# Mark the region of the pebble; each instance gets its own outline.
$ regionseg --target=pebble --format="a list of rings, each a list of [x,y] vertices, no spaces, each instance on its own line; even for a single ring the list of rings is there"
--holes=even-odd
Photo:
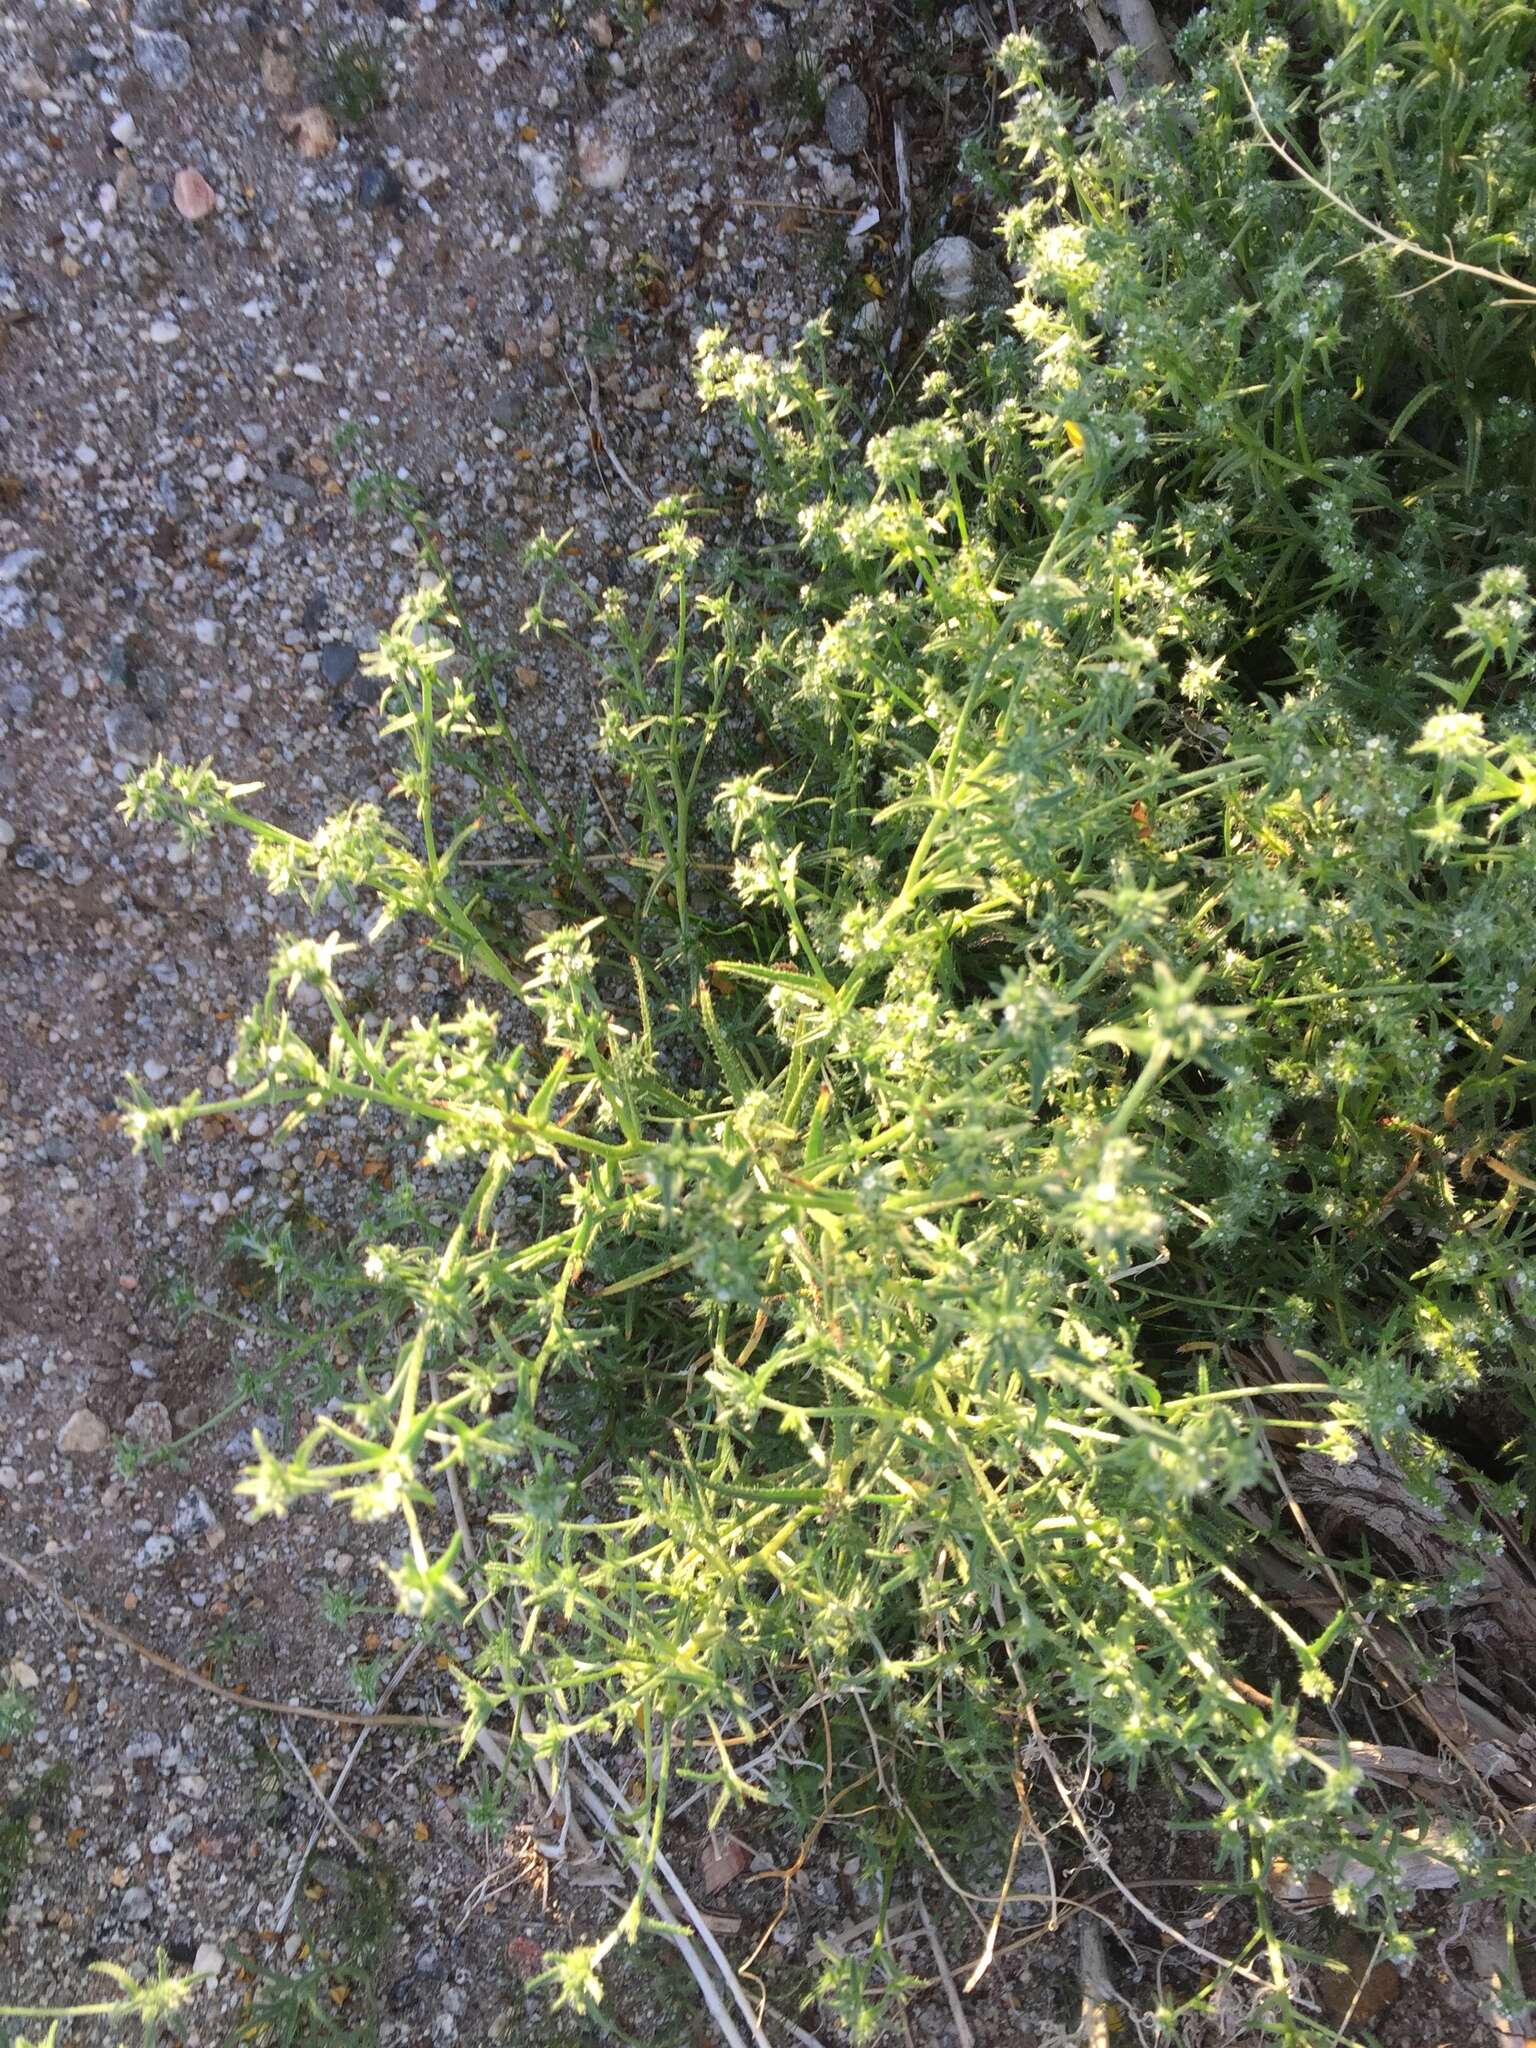
[[[281,117],[283,130],[295,144],[301,157],[311,160],[328,154],[337,147],[338,135],[334,121],[326,109],[313,104],[297,113]]]
[[[914,289],[949,312],[961,311],[975,304],[981,296],[989,267],[981,251],[965,237],[949,236],[934,242],[915,262],[912,274]]]
[[[114,760],[125,760],[143,765],[148,763],[154,750],[154,735],[148,719],[136,705],[121,705],[108,710],[104,720],[104,729],[108,747]]]
[[[141,1922],[150,1918],[152,1911],[151,1896],[147,1887],[137,1886],[124,1890],[121,1900],[122,1917],[129,1922]]]
[[[260,74],[263,89],[275,98],[285,99],[292,98],[297,93],[299,80],[296,66],[289,56],[279,50],[265,49],[260,59]]]
[[[179,27],[183,19],[182,0],[135,0],[132,16],[133,25],[140,30],[160,31],[173,30]]]
[[[630,151],[628,143],[601,124],[591,124],[581,130],[577,146],[577,167],[581,183],[591,191],[617,191],[625,183],[630,167]]]
[[[139,68],[158,89],[165,91],[179,90],[189,84],[193,76],[193,66],[190,46],[184,37],[174,32],[134,28],[135,57]]]
[[[383,165],[369,165],[360,172],[357,187],[358,203],[369,210],[398,206],[403,198],[403,187],[398,177]]]
[[[105,1452],[110,1441],[110,1434],[105,1423],[90,1409],[82,1407],[75,1410],[63,1424],[56,1439],[56,1448],[61,1454],[71,1457],[95,1457]]]
[[[167,317],[162,317],[151,322],[148,331],[148,339],[157,346],[171,346],[180,339],[181,331],[177,322]]]
[[[333,689],[347,684],[359,669],[359,652],[355,646],[346,642],[332,642],[321,649],[320,666],[323,679]]]
[[[124,1434],[129,1441],[146,1448],[162,1447],[170,1443],[172,1436],[171,1418],[164,1403],[151,1399],[139,1403],[130,1414],[124,1428]]]
[[[827,97],[824,116],[826,137],[833,150],[841,156],[854,156],[863,148],[869,128],[870,110],[868,99],[858,85],[850,82],[837,86]]]
[[[225,1966],[225,1953],[217,1944],[204,1939],[197,1948],[192,1969],[193,1978],[211,1981],[217,1979]]]
[[[125,110],[114,118],[110,126],[110,133],[114,141],[123,148],[130,148],[140,139],[133,114]]]
[[[147,1538],[136,1553],[134,1561],[135,1567],[141,1569],[155,1569],[168,1563],[175,1557],[176,1545],[171,1535],[153,1534]]]
[[[185,167],[176,172],[173,183],[173,200],[177,213],[190,222],[201,221],[214,211],[217,203],[215,192],[195,168]]]
[[[203,1493],[194,1486],[177,1501],[171,1524],[173,1535],[183,1540],[188,1540],[216,1525],[217,1519]]]

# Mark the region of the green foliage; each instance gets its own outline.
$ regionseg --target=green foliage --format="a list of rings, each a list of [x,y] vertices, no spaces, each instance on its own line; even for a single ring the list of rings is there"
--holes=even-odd
[[[321,47],[319,97],[321,102],[342,125],[357,126],[388,101],[388,62],[383,44],[360,38],[345,40],[332,38]]]
[[[319,2048],[319,2044],[346,2041],[363,2047],[376,2040],[391,1954],[398,1937],[397,1886],[391,1873],[380,1863],[347,1867],[324,1906],[305,1907],[300,1920],[301,1947],[298,1962],[288,1971],[272,1971],[250,1964],[255,1981],[245,2012],[230,2043],[253,2043],[259,2048]]]
[[[192,834],[236,824],[269,886],[316,910],[335,888],[419,929],[515,1004],[363,1030],[348,1008],[342,938],[288,941],[234,1057],[235,1109],[370,1113],[425,1134],[418,1188],[454,1193],[456,1221],[368,1249],[360,1273],[397,1348],[285,1459],[261,1444],[245,1489],[264,1514],[321,1493],[406,1534],[396,1600],[418,1617],[501,1603],[463,1687],[471,1726],[529,1721],[523,1748],[556,1760],[582,1739],[635,1740],[634,1857],[647,1871],[673,1796],[702,1782],[710,1814],[768,1798],[805,1813],[875,1769],[891,1806],[880,1851],[952,1852],[1042,1756],[1025,1710],[1129,1774],[1180,1766],[1259,1928],[1240,1982],[1256,2025],[1302,2040],[1261,1879],[1274,1855],[1306,1869],[1340,1849],[1389,1874],[1391,1846],[1347,1761],[1298,1739],[1309,1704],[1333,1699],[1361,1623],[1309,1624],[1267,1602],[1249,1570],[1284,1429],[1343,1463],[1370,1441],[1429,1496],[1446,1461],[1431,1429],[1476,1388],[1530,1409],[1531,901],[1536,877],[1531,316],[1480,281],[1386,246],[1278,161],[1247,112],[1307,143],[1332,190],[1405,241],[1519,272],[1536,249],[1536,145],[1523,95],[1536,60],[1536,14],[1435,1],[1297,12],[1223,0],[1181,36],[1188,84],[1127,109],[1064,100],[1032,39],[1008,43],[1011,310],[934,330],[912,414],[866,443],[813,330],[792,360],[765,363],[705,338],[700,387],[736,411],[760,458],[759,541],[710,557],[680,504],[662,507],[650,604],[588,599],[547,543],[531,626],[599,642],[610,685],[603,740],[630,799],[625,886],[534,946],[520,975],[438,794],[443,767],[493,743],[445,589],[416,597],[375,660],[413,821],[358,806],[306,841],[255,820],[209,768],[147,770],[126,805]],[[878,1958],[828,1958],[823,1995],[866,2029],[900,1988]],[[1241,1347],[1274,1336],[1301,1359],[1300,1419],[1268,1421]],[[435,1487],[450,1467],[491,1516],[493,1540],[472,1580]],[[604,1954],[642,1927],[638,1901],[608,1940],[550,1963],[557,1997],[590,2011]],[[129,1124],[150,1145],[227,1105],[136,1096]],[[1496,1538],[1450,1517],[1464,1571],[1416,1596],[1450,1607]],[[826,1759],[753,1744],[802,1713],[825,1732]],[[1234,1609],[1261,1633],[1269,1704],[1243,1678]],[[286,1007],[302,981],[329,1022],[323,1044]],[[1362,1609],[1395,1596],[1356,1558]]]
[[[0,1692],[0,1741],[13,1742],[23,1739],[30,1734],[36,1724],[36,1713],[26,1695],[14,1682],[9,1682]]]
[[[57,2009],[34,2008],[0,2005],[0,2022],[19,2019],[52,2021],[48,2034],[31,2048],[53,2048],[59,2021],[80,2018],[101,2018],[117,2023],[136,2021],[141,2048],[149,2048],[180,2033],[174,2017],[198,1990],[196,1978],[172,1972],[163,1950],[157,1952],[153,1971],[140,1982],[118,1965],[95,1961],[88,1968],[116,1987],[116,1997]],[[18,2048],[30,2048],[26,2039],[5,2029],[4,2039]],[[120,2031],[114,2038],[125,2044],[128,2037]]]

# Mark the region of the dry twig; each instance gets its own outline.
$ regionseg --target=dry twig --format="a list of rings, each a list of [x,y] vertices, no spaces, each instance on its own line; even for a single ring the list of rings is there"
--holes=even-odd
[[[457,1716],[426,1714],[360,1713],[252,1696],[223,1685],[149,1647],[48,1582],[8,1553],[0,1550],[0,1565],[41,1597],[54,1601],[87,1629],[121,1643],[144,1662],[193,1687],[241,1709],[370,1730],[376,1727],[418,1728],[459,1732],[463,1724]]]

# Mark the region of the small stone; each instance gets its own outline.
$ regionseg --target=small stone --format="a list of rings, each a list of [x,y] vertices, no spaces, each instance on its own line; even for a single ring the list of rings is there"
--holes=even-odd
[[[128,1441],[146,1448],[159,1448],[169,1444],[172,1438],[172,1427],[169,1413],[163,1402],[151,1399],[139,1403],[130,1414],[124,1427],[124,1433]]]
[[[166,91],[179,90],[189,84],[193,76],[193,66],[190,46],[184,37],[174,32],[134,28],[135,59],[139,68],[158,89]]]
[[[81,1407],[72,1413],[61,1428],[56,1439],[56,1449],[67,1457],[95,1457],[105,1452],[110,1442],[110,1434],[105,1423],[88,1408]]]
[[[326,109],[318,105],[312,105],[297,113],[282,117],[281,124],[284,131],[295,144],[301,157],[313,159],[329,154],[337,145],[338,135],[334,121]]]
[[[225,629],[220,621],[210,618],[199,618],[193,622],[194,637],[199,645],[211,648],[221,645],[225,636]]]
[[[45,559],[44,549],[36,548],[18,548],[0,558],[0,585],[13,585],[27,578],[32,570]]]
[[[495,425],[509,431],[520,421],[523,409],[515,394],[504,390],[496,396],[489,409],[491,422]]]
[[[136,1923],[148,1920],[152,1912],[152,1901],[147,1887],[135,1886],[123,1892],[121,1899],[121,1913],[125,1920]]]
[[[9,1680],[19,1691],[26,1692],[37,1689],[40,1681],[37,1671],[20,1657],[13,1659],[8,1669]]]
[[[627,142],[599,123],[583,128],[578,138],[577,151],[578,174],[583,185],[594,191],[617,191],[625,182],[630,168],[630,150]]]
[[[233,485],[238,485],[246,481],[249,475],[249,465],[244,455],[236,454],[225,466],[224,473],[226,481]]]
[[[135,1555],[134,1564],[137,1569],[157,1569],[169,1563],[175,1557],[176,1547],[174,1539],[169,1535],[158,1533],[148,1537]]]
[[[17,682],[7,691],[5,700],[7,709],[13,718],[20,722],[31,716],[35,706],[35,694],[27,685]]]
[[[996,298],[1001,281],[995,264],[965,237],[949,236],[935,242],[918,258],[913,268],[913,285],[920,295],[936,303],[943,311],[951,313],[966,310],[984,299]]]
[[[207,1939],[198,1944],[192,1968],[193,1977],[211,1983],[219,1977],[225,1965],[225,1954],[217,1944]]]
[[[181,331],[177,322],[167,317],[163,317],[151,322],[148,331],[148,339],[157,346],[173,346],[180,338]]]
[[[215,210],[217,200],[212,188],[195,168],[185,167],[176,172],[173,184],[173,200],[177,213],[190,222],[201,221]]]
[[[132,17],[133,25],[140,30],[160,31],[172,30],[180,26],[183,19],[182,0],[135,0]]]
[[[123,148],[131,148],[139,139],[137,127],[132,113],[125,110],[114,118],[110,126],[110,133],[114,141]]]
[[[384,165],[368,165],[360,172],[357,187],[358,204],[370,210],[399,206],[404,196],[402,184],[397,176]]]
[[[299,82],[297,68],[292,59],[284,52],[274,49],[265,49],[260,59],[260,73],[263,89],[274,98],[289,99],[296,94]]]
[[[330,688],[339,688],[348,683],[359,670],[359,651],[353,644],[344,642],[331,642],[321,650],[320,663],[322,677]]]
[[[114,760],[125,760],[146,766],[154,749],[154,737],[149,721],[142,710],[135,705],[122,705],[109,710],[104,720],[104,729],[108,747]]]
[[[843,156],[854,156],[862,149],[868,134],[870,111],[868,99],[858,85],[850,82],[839,85],[828,95],[825,107],[825,130],[829,144],[836,153]]]
[[[175,1537],[187,1540],[217,1525],[217,1518],[202,1492],[194,1487],[179,1499],[173,1514],[171,1527]]]
[[[0,630],[17,631],[24,629],[33,622],[34,608],[27,594],[19,586],[0,584]]]
[[[537,212],[544,218],[552,218],[560,208],[564,182],[561,162],[557,156],[526,143],[520,143],[517,152],[518,161],[529,173],[532,183],[532,194]]]

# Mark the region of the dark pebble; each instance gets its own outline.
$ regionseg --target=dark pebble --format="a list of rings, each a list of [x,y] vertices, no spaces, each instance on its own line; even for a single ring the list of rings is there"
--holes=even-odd
[[[493,400],[490,409],[490,419],[494,425],[510,431],[518,422],[522,413],[522,408],[516,396],[510,392],[501,392]]]
[[[403,188],[397,176],[383,165],[370,165],[363,168],[358,178],[357,197],[360,205],[371,210],[398,206],[404,197]]]
[[[284,497],[299,503],[315,502],[317,495],[314,486],[305,478],[282,471],[276,471],[268,475],[267,484],[269,489]]]
[[[301,626],[304,631],[311,633],[317,632],[325,622],[327,611],[327,599],[324,593],[317,593],[306,601],[301,614]]]
[[[359,657],[357,648],[350,643],[331,642],[321,650],[320,665],[323,678],[329,687],[338,688],[348,683],[358,671]]]

